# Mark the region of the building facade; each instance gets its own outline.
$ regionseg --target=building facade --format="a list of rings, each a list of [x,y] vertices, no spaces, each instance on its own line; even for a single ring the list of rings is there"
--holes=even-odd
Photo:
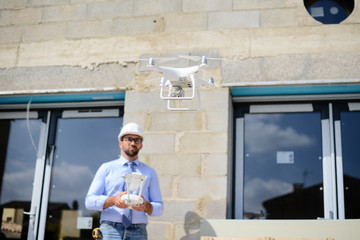
[[[320,219],[343,220],[360,218],[358,203],[360,186],[359,142],[360,134],[360,0],[335,1],[263,0],[172,0],[1,0],[0,5],[0,69],[1,181],[2,231],[6,236],[21,239],[89,239],[92,228],[98,226],[99,214],[84,209],[84,198],[95,172],[102,162],[113,160],[119,155],[117,135],[123,123],[136,122],[143,126],[145,135],[141,160],[156,169],[160,179],[165,208],[163,216],[150,218],[149,239],[200,239],[200,225],[210,219],[228,220],[235,219],[278,219],[309,220]],[[170,101],[171,106],[196,108],[199,99],[202,105],[194,111],[168,110],[168,101],[160,98],[160,81],[162,74],[147,67],[150,56],[154,57],[156,65],[184,68],[199,64],[203,55],[207,57],[207,71],[214,79],[215,87],[201,86],[193,100]],[[10,225],[17,229],[16,235],[4,227]],[[215,229],[206,233],[216,236]],[[171,61],[162,61],[170,57],[176,57]],[[26,213],[18,217],[19,210]]]

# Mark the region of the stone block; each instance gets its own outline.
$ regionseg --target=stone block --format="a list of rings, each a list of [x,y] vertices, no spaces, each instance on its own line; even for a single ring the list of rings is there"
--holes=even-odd
[[[232,0],[200,0],[196,1],[190,0],[184,0],[183,3],[183,11],[186,12],[207,12],[216,11],[231,10],[232,8]]]
[[[172,200],[170,201],[164,201],[164,211],[162,216],[156,217],[156,221],[158,222],[165,221],[169,223],[178,222],[182,222],[186,221],[186,215],[190,213],[195,211],[195,201],[186,201]]]
[[[226,219],[226,215],[227,205],[226,200],[218,200],[214,201],[210,201],[207,205],[204,210],[204,218],[211,219]]]
[[[21,39],[25,42],[40,41],[45,41],[63,39],[65,35],[66,27],[66,23],[44,23],[46,24],[29,25],[25,25],[23,29],[23,39]]]
[[[165,30],[166,32],[183,31],[207,30],[207,14],[205,13],[193,13],[183,14],[177,13],[175,14],[166,14],[164,17],[165,23],[166,25]]]
[[[72,5],[67,5],[51,6],[45,7],[44,6],[42,22],[54,22],[67,21],[78,20],[82,20],[86,18],[86,11],[87,7],[86,4],[76,4]]]
[[[211,29],[227,29],[250,28],[256,28],[260,27],[260,11],[256,10],[251,10],[247,11],[243,11],[221,12],[213,12],[209,13],[208,18],[208,28]]]
[[[42,67],[22,67],[9,69],[3,78],[4,82],[6,79],[8,88],[14,90],[18,90],[33,89],[33,86],[36,86],[36,89],[63,89],[65,84],[68,88],[96,88],[100,89],[115,85],[116,84],[124,84],[119,81],[116,72],[122,72],[124,77],[122,80],[126,81],[126,70],[130,70],[130,68],[124,68],[120,65],[114,64],[105,64],[100,66],[94,71],[78,67],[64,66]]]
[[[7,9],[21,9],[26,7],[27,1],[28,0],[1,0],[0,3],[0,10]]]
[[[360,51],[360,45],[353,39],[358,39],[360,36],[360,28],[355,25],[343,25],[340,24],[336,25],[327,25],[304,27],[269,28],[255,29],[251,32],[251,51],[253,57],[258,57],[279,55],[288,54],[300,54],[326,52],[355,52]]]
[[[156,221],[156,217],[152,218],[150,216],[149,223],[147,226],[148,238],[148,240],[160,240],[160,239],[164,240],[168,240],[172,239],[172,228],[171,224],[167,223],[162,223],[154,222]],[[152,220],[153,218],[154,220],[153,222]]]
[[[126,36],[124,37],[96,38],[76,40],[63,40],[39,42],[25,43],[21,45],[21,51],[19,57],[19,61],[17,66],[41,66],[64,65],[73,65],[87,67],[93,67],[97,63],[120,62],[138,57],[135,50],[131,50],[136,46],[130,46],[136,44],[133,37]],[[137,50],[142,51],[140,46]]]
[[[94,20],[96,21],[86,21],[68,22],[67,24],[65,37],[69,39],[77,39],[84,38],[97,37],[101,37],[110,36],[112,31],[113,24],[113,20],[108,20],[98,21]]]
[[[120,17],[128,17],[132,15],[133,9],[132,1],[93,1],[95,2],[90,2],[87,6],[87,18],[94,19],[92,18],[102,20],[115,18]]]
[[[183,199],[196,199],[209,198],[212,200],[226,199],[227,195],[227,176],[195,177],[187,176],[179,178],[178,187],[178,198]]]
[[[206,125],[206,130],[213,131],[228,131],[229,119],[229,108],[224,106],[223,110],[212,110],[206,111],[206,115],[205,119]]]
[[[203,87],[200,92],[201,96],[201,103],[202,109],[211,110],[211,109],[215,110],[224,109],[228,109],[229,101],[229,92],[227,88],[213,88]]]
[[[225,63],[234,59],[245,58],[249,57],[251,53],[250,50],[250,35],[251,29],[249,28],[244,28],[240,29],[229,29],[223,30],[220,32],[224,35],[223,39],[212,38],[217,40],[218,41],[222,41],[222,47],[219,48],[219,52],[221,57],[224,57],[221,61],[223,66],[224,62]],[[227,36],[231,36],[231,38],[225,37]]]
[[[0,19],[0,26],[12,25],[31,24],[38,23],[41,21],[42,13],[42,8],[23,8],[25,9],[8,10],[4,10],[1,12]]]
[[[155,169],[157,172],[159,179],[161,191],[162,196],[163,200],[169,200],[174,198],[174,190],[173,186],[174,184],[174,180],[172,176],[169,176],[161,175],[161,173],[156,167]]]
[[[143,154],[150,153],[163,154],[174,153],[175,145],[175,134],[166,133],[162,134],[150,134],[144,133],[144,138],[143,149],[141,150]]]
[[[20,26],[9,26],[5,27],[0,27],[0,33],[1,31],[0,38],[0,44],[13,43],[17,43],[21,41],[22,37],[22,30]],[[7,48],[1,48],[4,50]],[[1,53],[0,55],[2,55]]]
[[[69,4],[69,0],[28,0],[28,5],[31,6],[45,6],[56,5]],[[74,0],[70,1],[73,2],[73,1]]]
[[[302,62],[302,73],[306,73],[306,67],[310,66],[307,73],[302,76],[307,79],[359,79],[360,73],[360,52],[352,52],[354,53],[346,52],[325,53],[321,54],[311,54],[307,57],[309,62]],[[276,74],[274,71],[274,75]]]
[[[150,156],[149,165],[155,169],[160,175],[181,176],[199,175],[201,172],[201,154],[154,154]]]
[[[228,154],[224,153],[225,154],[205,154],[204,158],[204,162],[203,173],[205,175],[211,176],[209,175],[218,176],[224,176],[228,174]]]
[[[128,91],[126,92],[125,103],[125,112],[139,112],[143,111],[148,112],[154,111],[165,110],[166,108],[166,102],[159,97],[159,92],[138,92]]]
[[[333,79],[356,78],[359,76],[359,61],[360,57],[358,52],[351,53],[345,52],[343,53],[323,53],[293,54],[249,59],[238,61],[233,61],[233,63],[223,67],[223,74],[225,80],[232,82],[253,82],[278,81],[320,79]],[[283,66],[280,68],[277,66]]]
[[[136,18],[121,18],[114,20],[113,29],[112,27],[112,32],[114,35],[129,34],[149,33],[154,31],[158,23],[157,22],[157,17],[138,17]]]
[[[227,132],[190,132],[184,134],[180,139],[179,152],[184,153],[226,153],[228,150],[227,146],[228,146]]]
[[[147,113],[143,111],[125,111],[124,114],[123,123],[125,124],[130,122],[134,122],[138,124],[142,127],[144,131],[148,131],[146,121],[147,123]]]
[[[182,1],[180,0],[174,0],[170,1],[164,0],[152,1],[134,0],[133,16],[146,16],[171,13],[177,12],[181,12],[182,10]]]
[[[270,1],[266,0],[254,0],[250,1],[242,0],[234,0],[233,3],[233,9],[236,10],[240,10],[259,9],[276,9],[292,7],[297,6],[300,1],[286,0],[274,0]],[[302,5],[304,4],[301,1]]]
[[[194,131],[198,131],[202,129],[203,115],[200,111],[170,111],[165,112],[153,112],[149,113],[149,130],[154,131],[166,131],[175,132]]]
[[[295,8],[288,8],[284,9],[274,9],[262,10],[261,13],[261,27],[276,27],[295,26],[299,26],[300,22],[298,16],[299,9]]]
[[[19,44],[1,44],[0,47],[0,66],[2,66],[2,68],[9,68],[16,64],[17,59],[18,45]],[[12,90],[9,86],[8,81],[4,80],[5,76],[7,76],[7,69],[2,69],[2,71],[0,71],[0,80],[1,78],[0,85],[0,89],[1,91]],[[0,43],[1,41],[1,34],[0,36]]]

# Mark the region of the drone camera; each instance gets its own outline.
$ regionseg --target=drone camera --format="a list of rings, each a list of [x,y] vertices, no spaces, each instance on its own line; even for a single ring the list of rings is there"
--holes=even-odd
[[[173,86],[173,87],[170,94],[171,97],[177,97],[179,98],[184,97],[185,93],[181,86]]]

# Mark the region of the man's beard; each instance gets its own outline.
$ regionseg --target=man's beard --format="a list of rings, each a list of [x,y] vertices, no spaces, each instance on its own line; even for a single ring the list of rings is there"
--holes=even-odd
[[[133,150],[135,151],[131,151],[128,149],[124,150],[123,150],[127,156],[132,157],[134,157],[138,154],[139,150],[140,149]]]

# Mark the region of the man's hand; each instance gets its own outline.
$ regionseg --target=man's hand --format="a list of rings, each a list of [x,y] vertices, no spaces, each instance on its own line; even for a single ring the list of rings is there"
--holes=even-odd
[[[103,209],[105,209],[107,208],[115,205],[116,207],[123,208],[127,208],[128,206],[121,200],[121,196],[127,193],[125,192],[121,192],[117,195],[108,197],[105,202]]]
[[[153,210],[153,208],[150,202],[145,201],[145,199],[143,197],[142,195],[142,197],[144,200],[143,204],[136,206],[132,206],[132,210],[133,209],[137,211],[145,211],[148,215],[152,215],[151,214]]]
[[[119,194],[115,196],[114,203],[115,206],[123,209],[126,208],[128,208],[128,205],[124,203],[121,199],[121,195],[122,196],[124,195],[128,193],[126,192],[120,192]]]
[[[126,192],[121,192],[117,195],[108,197],[105,202],[104,206],[103,207],[104,209],[114,205],[117,207],[124,209],[129,207],[128,205],[124,203],[121,199],[121,195],[122,196],[128,193]],[[142,195],[143,201],[144,199],[143,204],[131,206],[131,208],[137,211],[144,211],[149,215],[151,215],[153,208],[150,202],[145,201],[145,200]]]

